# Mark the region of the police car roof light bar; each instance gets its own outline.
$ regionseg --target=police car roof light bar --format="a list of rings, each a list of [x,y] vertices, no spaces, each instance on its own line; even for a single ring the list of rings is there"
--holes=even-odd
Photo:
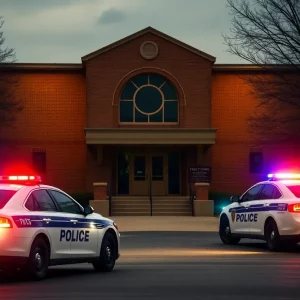
[[[0,182],[3,183],[10,183],[27,184],[25,185],[32,184],[36,184],[41,183],[41,176],[29,175],[11,175],[7,176],[0,176]]]
[[[269,181],[270,180],[300,180],[300,174],[290,173],[277,173],[275,174],[268,174]]]

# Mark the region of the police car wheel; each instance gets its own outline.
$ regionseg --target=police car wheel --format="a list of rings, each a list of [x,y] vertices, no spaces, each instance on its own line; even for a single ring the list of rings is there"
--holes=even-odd
[[[224,244],[229,245],[234,245],[238,244],[241,239],[239,238],[233,237],[231,234],[230,224],[228,219],[226,216],[222,216],[221,219],[219,229],[219,234],[220,238]]]
[[[275,222],[271,220],[272,221],[269,221],[266,227],[266,232],[265,232],[267,246],[270,251],[276,251],[280,249],[282,245],[281,240],[280,242],[280,237],[277,226]]]
[[[29,272],[30,277],[35,280],[39,280],[43,279],[47,276],[49,263],[49,250],[47,245],[43,239],[41,238],[37,238],[32,245],[28,262],[27,269]]]
[[[109,272],[113,270],[115,265],[116,257],[116,246],[114,236],[110,233],[109,232],[105,234],[105,235],[102,242],[100,256],[99,260],[93,263],[93,266],[96,271],[103,272]]]

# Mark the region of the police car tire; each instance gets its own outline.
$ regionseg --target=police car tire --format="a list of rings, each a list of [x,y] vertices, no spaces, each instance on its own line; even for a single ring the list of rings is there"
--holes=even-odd
[[[275,221],[271,220],[270,220],[267,225],[266,228],[265,237],[268,249],[271,251],[277,251],[281,249],[283,245],[284,244],[280,241],[280,237],[278,229],[276,224]]]
[[[47,276],[49,263],[49,250],[47,245],[44,239],[40,238],[37,238],[33,243],[31,249],[29,259],[27,265],[27,270],[31,279],[37,280],[41,280],[45,278]],[[37,268],[36,264],[37,254],[38,254],[41,260],[42,265],[40,269]]]
[[[104,237],[102,243],[101,247],[99,260],[93,262],[93,266],[96,271],[99,272],[110,272],[114,269],[116,258],[116,244],[114,236],[109,232],[107,232]],[[110,259],[107,249],[108,246],[109,247]]]
[[[235,245],[239,243],[241,239],[242,238],[233,237],[231,234],[230,224],[228,219],[227,216],[223,215],[221,218],[219,228],[219,234],[220,238],[224,244],[229,245]],[[227,235],[225,231],[227,227],[229,228],[229,233],[228,231]]]

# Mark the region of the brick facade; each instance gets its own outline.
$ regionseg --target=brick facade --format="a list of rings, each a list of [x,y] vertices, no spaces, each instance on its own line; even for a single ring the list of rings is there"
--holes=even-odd
[[[42,175],[44,181],[48,183],[65,189],[69,191],[85,191],[86,153],[85,138],[83,128],[85,127],[86,117],[85,78],[82,72],[60,72],[42,71],[36,72],[28,71],[19,73],[19,86],[16,93],[16,98],[24,100],[24,109],[17,117],[14,127],[10,128],[2,128],[1,133],[1,143],[0,147],[1,163],[2,170],[7,168],[20,171],[24,164],[31,167],[32,159],[32,151],[35,149],[41,149],[46,152],[46,173]]]
[[[97,164],[96,148],[85,144],[84,128],[106,128],[159,126],[157,125],[119,125],[119,99],[121,88],[134,75],[144,72],[155,72],[165,76],[176,86],[179,96],[179,125],[167,125],[183,128],[217,128],[216,144],[211,147],[212,182],[209,189],[216,192],[241,192],[251,184],[261,179],[259,175],[249,174],[249,150],[256,146],[248,130],[246,119],[255,109],[257,101],[250,93],[250,87],[241,79],[241,74],[219,70],[211,61],[152,32],[146,33],[86,61],[75,70],[63,69],[59,71],[52,71],[46,67],[41,69],[16,71],[20,77],[20,83],[16,95],[24,101],[25,109],[18,117],[14,128],[2,128],[0,132],[1,143],[0,152],[2,166],[19,163],[31,164],[33,148],[45,149],[47,157],[47,170],[44,178],[46,182],[71,192],[93,191],[93,182],[112,182],[115,190],[116,149],[112,146],[103,147],[102,164]],[[182,162],[182,187],[187,195],[188,188],[186,166],[195,164],[197,160],[196,148],[188,146],[185,151],[186,155]],[[159,55],[153,60],[146,60],[139,54],[140,44],[149,40],[154,41],[159,47]],[[269,161],[277,155],[289,153],[292,159],[298,148],[267,146],[260,146]]]

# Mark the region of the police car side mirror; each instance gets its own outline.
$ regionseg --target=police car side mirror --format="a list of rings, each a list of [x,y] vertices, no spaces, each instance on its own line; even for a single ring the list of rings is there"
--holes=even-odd
[[[231,203],[240,202],[240,197],[238,196],[232,196],[231,195],[230,200]]]
[[[94,210],[91,206],[86,206],[84,209],[84,214],[87,215],[91,214],[95,211]]]

